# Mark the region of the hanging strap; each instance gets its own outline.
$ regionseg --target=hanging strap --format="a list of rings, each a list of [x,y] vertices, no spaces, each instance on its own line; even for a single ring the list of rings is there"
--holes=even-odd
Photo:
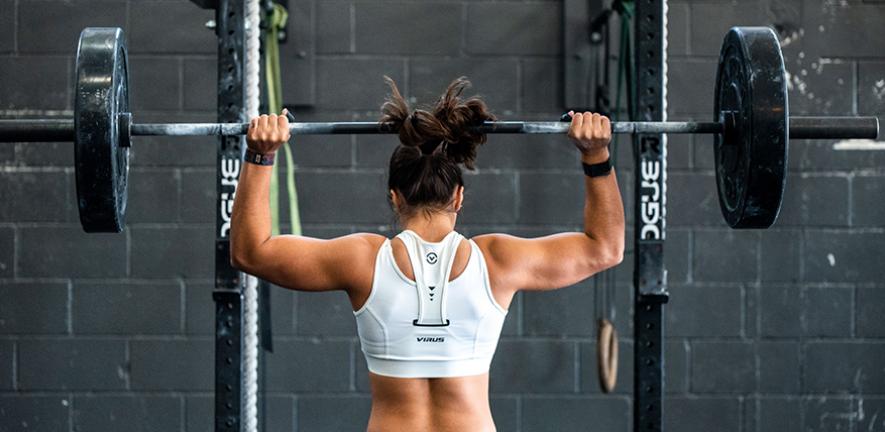
[[[407,230],[397,236],[405,244],[413,270],[419,302],[418,318],[413,321],[414,326],[441,327],[450,325],[446,311],[446,294],[452,266],[458,245],[463,237],[455,231],[450,232],[440,243],[427,243],[414,232]]]

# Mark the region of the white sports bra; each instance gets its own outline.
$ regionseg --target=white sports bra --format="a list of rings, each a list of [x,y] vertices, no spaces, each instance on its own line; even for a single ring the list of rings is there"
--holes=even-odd
[[[453,230],[439,243],[424,242],[415,232],[407,230],[397,235],[405,244],[416,281],[409,280],[396,265],[389,238],[383,243],[376,258],[372,289],[366,303],[354,313],[361,345],[369,370],[376,374],[395,377],[412,378],[450,377],[476,375],[487,372],[494,354],[507,311],[496,302],[491,292],[485,260],[478,246],[470,239],[471,252],[466,268],[455,280],[449,281],[453,260],[463,237]]]

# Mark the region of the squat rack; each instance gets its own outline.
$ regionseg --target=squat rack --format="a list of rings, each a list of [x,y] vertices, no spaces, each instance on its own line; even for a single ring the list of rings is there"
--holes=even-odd
[[[635,177],[634,258],[634,384],[633,431],[662,431],[664,382],[664,307],[669,297],[663,259],[666,207],[666,136],[662,134],[636,134],[633,139],[636,173]],[[245,398],[242,390],[243,368],[243,277],[230,263],[229,221],[241,163],[243,136],[220,136],[216,170],[217,198],[214,299],[216,308],[215,353],[215,431],[241,431]],[[636,2],[635,25],[635,67],[638,92],[636,104],[641,121],[666,121],[666,0],[641,0]],[[241,110],[244,103],[243,84],[244,32],[244,0],[191,0],[202,8],[215,8],[218,43],[218,123],[243,123]]]

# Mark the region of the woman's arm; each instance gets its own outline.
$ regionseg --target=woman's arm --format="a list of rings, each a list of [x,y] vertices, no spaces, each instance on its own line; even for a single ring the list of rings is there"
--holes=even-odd
[[[269,204],[269,190],[272,167],[245,162],[239,178],[231,222],[231,261],[234,267],[280,286],[301,290],[317,291],[345,289],[359,283],[365,283],[367,265],[363,262],[372,258],[375,236],[370,234],[355,234],[328,240],[323,240],[300,236],[271,236],[271,218]],[[251,121],[247,139],[249,149],[259,154],[272,155],[289,137],[288,121],[285,116],[264,115]]]
[[[491,281],[494,287],[508,291],[529,290],[547,290],[570,286],[596,273],[619,264],[623,260],[625,229],[624,211],[614,169],[608,175],[597,177],[584,176],[585,191],[583,216],[584,228],[583,233],[562,233],[534,239],[525,239],[503,234],[492,234],[479,236],[474,239],[485,253]],[[609,157],[608,145],[611,137],[610,120],[598,114],[574,114],[569,135],[581,152],[581,160],[589,165],[606,161]]]

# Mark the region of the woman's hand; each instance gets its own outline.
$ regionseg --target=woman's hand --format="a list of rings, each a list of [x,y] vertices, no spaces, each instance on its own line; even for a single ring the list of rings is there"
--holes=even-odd
[[[265,154],[272,154],[290,138],[289,123],[288,119],[286,115],[288,111],[284,109],[281,115],[262,115],[251,120],[247,135],[247,144],[249,149],[258,153]]]
[[[611,140],[611,127],[610,120],[606,117],[597,113],[575,113],[572,111],[568,112],[572,117],[571,125],[569,129],[568,134],[578,149],[585,155],[589,155],[598,153],[603,150],[607,150],[608,145]]]

